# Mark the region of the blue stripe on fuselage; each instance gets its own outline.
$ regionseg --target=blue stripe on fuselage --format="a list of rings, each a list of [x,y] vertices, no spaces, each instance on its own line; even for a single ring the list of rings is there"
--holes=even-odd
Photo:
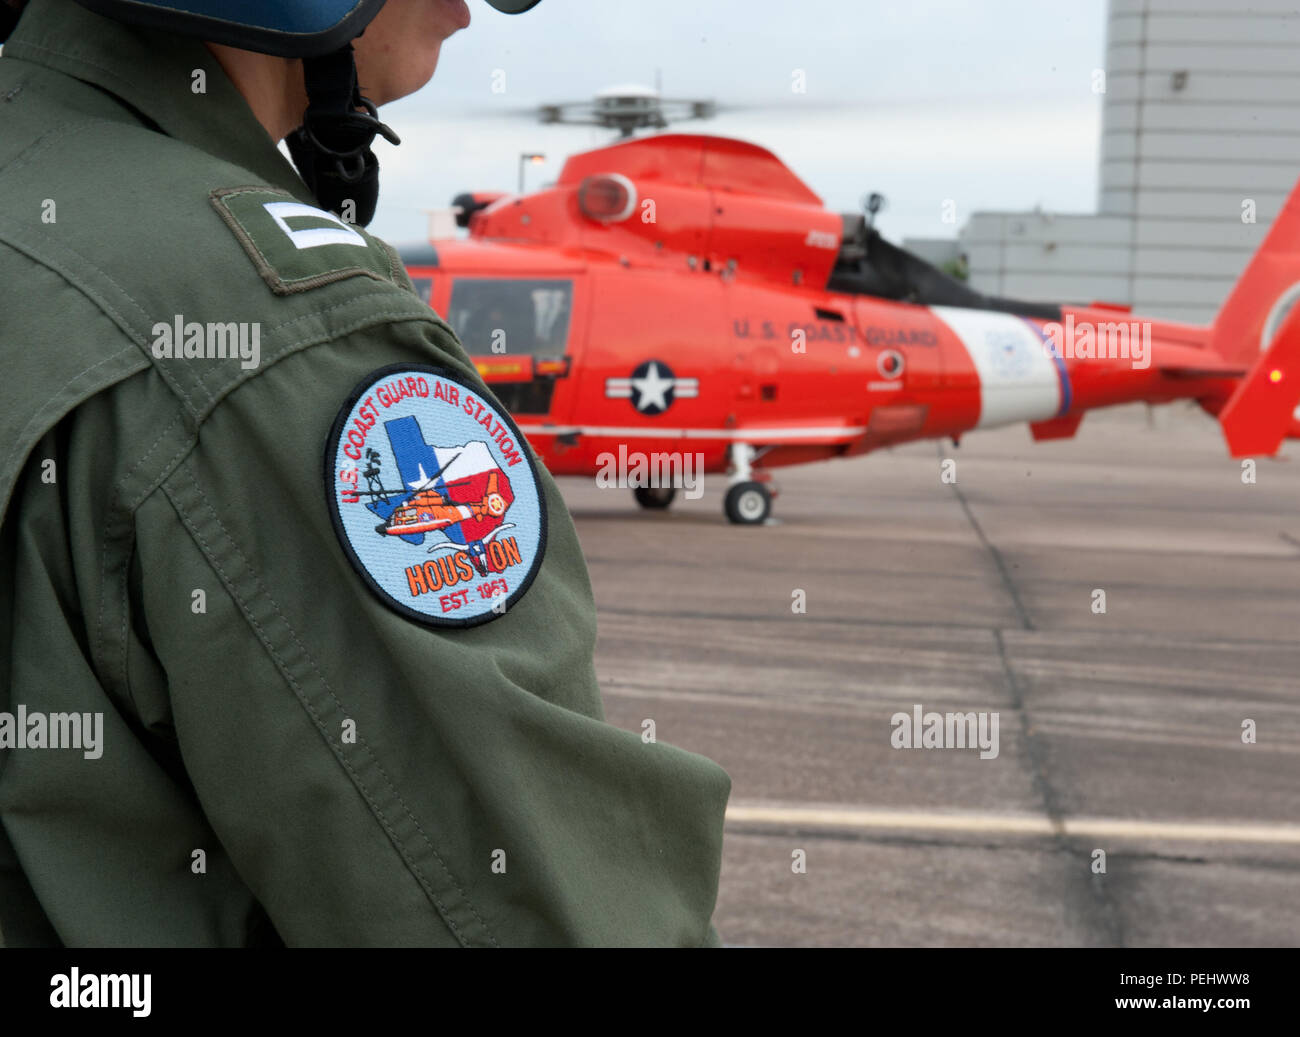
[[[1056,417],[1063,417],[1069,412],[1072,404],[1072,388],[1067,369],[1062,356],[1058,355],[1042,328],[1031,319],[1022,317],[1025,322],[1039,337],[1053,361],[1057,372],[1061,390],[1061,404]]]

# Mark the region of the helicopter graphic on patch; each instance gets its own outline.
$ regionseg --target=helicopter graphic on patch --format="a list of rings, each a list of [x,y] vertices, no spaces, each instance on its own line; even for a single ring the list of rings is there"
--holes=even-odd
[[[327,444],[327,485],[335,528],[350,560],[380,599],[404,615],[434,626],[468,626],[498,618],[526,592],[545,550],[545,511],[530,451],[509,417],[460,376],[446,369],[406,365],[375,371],[352,394],[339,412]]]

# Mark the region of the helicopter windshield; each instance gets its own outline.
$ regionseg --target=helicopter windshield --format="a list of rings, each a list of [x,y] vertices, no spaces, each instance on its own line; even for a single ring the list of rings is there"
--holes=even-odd
[[[914,254],[887,241],[859,215],[845,215],[843,243],[827,284],[828,290],[876,297],[923,305],[941,305],[995,311],[1059,321],[1062,311],[1058,304],[1012,299],[987,295],[950,276]]]
[[[526,354],[558,357],[564,355],[569,331],[573,286],[570,280],[458,278],[453,285],[448,321],[470,354],[480,356],[495,353]]]

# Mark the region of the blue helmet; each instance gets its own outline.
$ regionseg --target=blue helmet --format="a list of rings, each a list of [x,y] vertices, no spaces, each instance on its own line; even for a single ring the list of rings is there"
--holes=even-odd
[[[85,7],[118,20],[277,56],[299,58],[323,55],[341,48],[360,35],[382,7],[384,0],[205,0],[77,0]],[[504,13],[519,14],[532,8],[541,0],[486,0],[491,6]]]

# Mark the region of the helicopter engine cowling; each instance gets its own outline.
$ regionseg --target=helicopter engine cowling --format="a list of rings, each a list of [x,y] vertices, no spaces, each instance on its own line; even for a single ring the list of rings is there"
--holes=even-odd
[[[825,286],[836,261],[843,237],[842,221],[771,152],[745,142],[701,135],[667,134],[614,145],[571,157],[554,186],[526,196],[503,198],[477,213],[470,223],[471,237],[512,242],[574,240],[584,249],[613,256],[626,266],[649,266],[787,285]]]

